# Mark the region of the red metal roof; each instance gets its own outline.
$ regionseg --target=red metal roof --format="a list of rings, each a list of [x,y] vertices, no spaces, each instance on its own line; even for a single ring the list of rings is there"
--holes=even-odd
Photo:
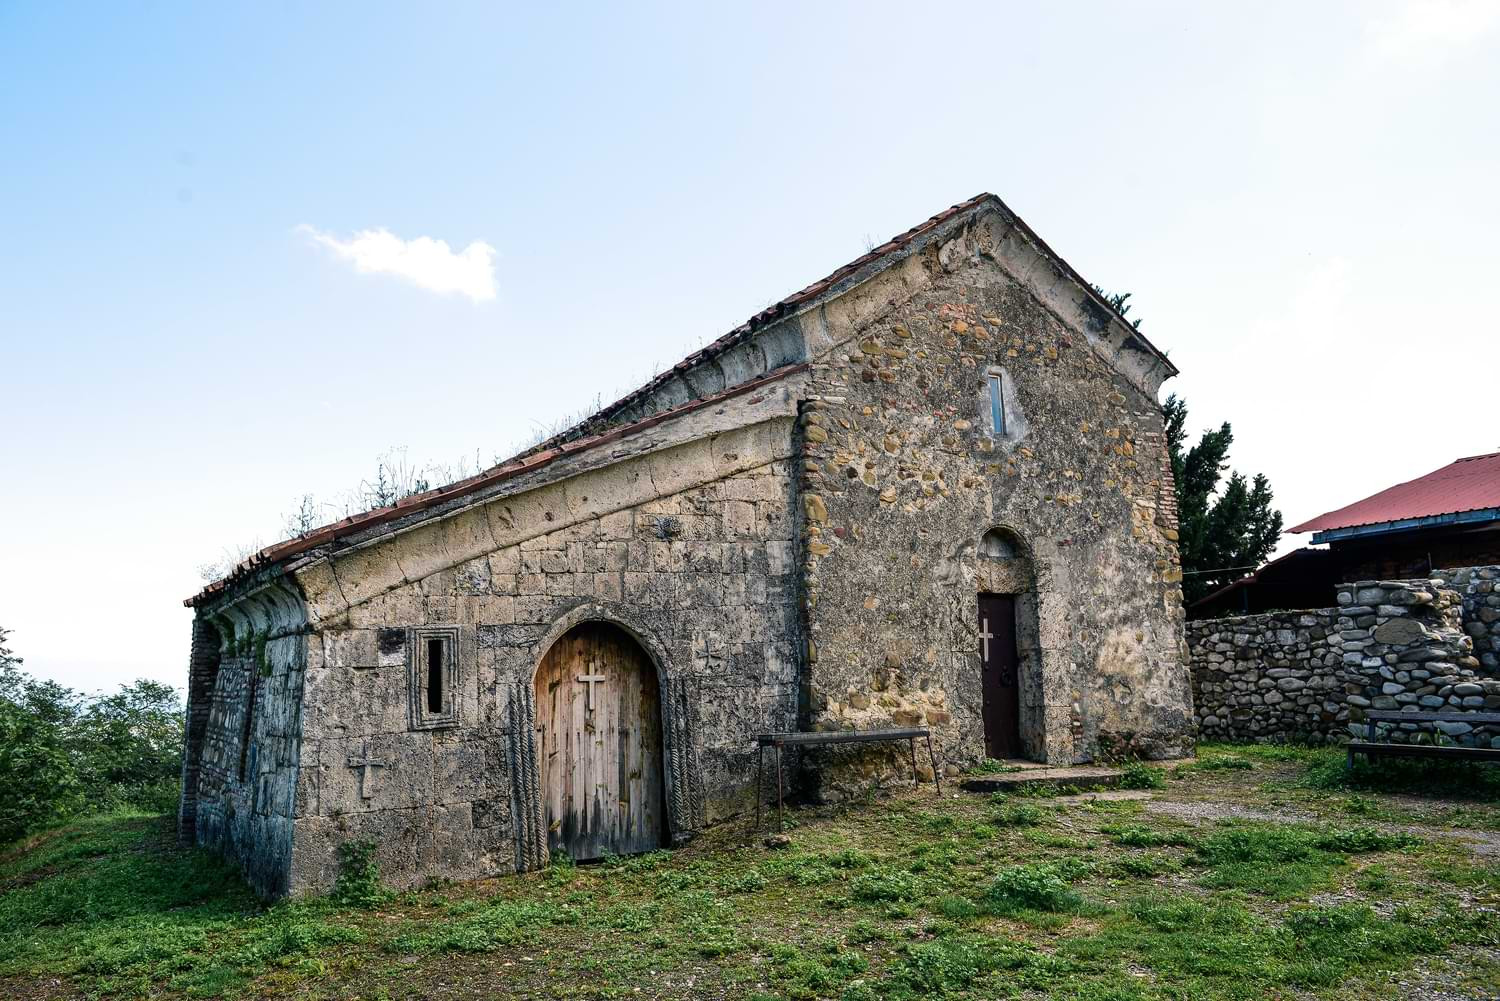
[[[1315,532],[1423,518],[1500,507],[1500,452],[1463,458],[1417,479],[1396,485],[1350,505],[1327,513],[1289,529],[1291,533]]]

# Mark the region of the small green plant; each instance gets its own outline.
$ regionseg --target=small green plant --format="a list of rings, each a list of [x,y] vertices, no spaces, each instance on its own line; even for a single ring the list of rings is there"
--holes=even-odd
[[[756,869],[752,868],[741,872],[727,874],[720,878],[718,885],[725,893],[736,894],[755,892],[765,888],[768,880]]]
[[[1031,803],[1009,803],[996,812],[992,819],[996,825],[1004,827],[1030,827],[1041,823],[1046,818],[1046,812],[1043,808]]]
[[[909,901],[914,899],[920,894],[920,882],[910,872],[887,865],[880,865],[871,867],[854,878],[851,884],[851,892],[854,899],[863,902]]]
[[[1061,911],[1074,909],[1082,900],[1070,887],[1057,864],[1038,863],[1005,867],[998,872],[986,891],[985,900],[992,912],[1004,914],[1026,909],[1045,911]]]
[[[1160,768],[1147,765],[1139,761],[1129,761],[1122,766],[1122,776],[1119,783],[1120,788],[1141,790],[1148,789],[1160,789],[1165,787],[1165,772]]]
[[[1192,847],[1195,842],[1185,833],[1168,833],[1159,831],[1140,825],[1130,825],[1113,824],[1104,826],[1102,830],[1115,845],[1146,848],[1171,846]]]
[[[386,899],[387,894],[381,885],[378,862],[375,857],[377,845],[372,838],[346,840],[337,846],[338,871],[332,897],[335,901],[346,906],[371,907]]]

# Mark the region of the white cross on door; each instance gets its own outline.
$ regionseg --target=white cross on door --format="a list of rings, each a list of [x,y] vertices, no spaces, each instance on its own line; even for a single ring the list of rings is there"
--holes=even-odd
[[[982,619],[982,629],[979,637],[982,642],[982,659],[987,664],[990,658],[989,645],[989,641],[995,637],[990,631],[987,616]]]

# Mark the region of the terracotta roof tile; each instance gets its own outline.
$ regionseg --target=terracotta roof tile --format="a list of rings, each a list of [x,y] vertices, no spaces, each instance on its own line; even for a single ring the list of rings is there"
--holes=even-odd
[[[260,550],[238,565],[224,578],[212,583],[184,602],[189,608],[202,603],[257,570],[307,552],[353,533],[363,531],[543,468],[560,458],[584,452],[682,415],[755,390],[808,368],[807,364],[794,364],[783,367],[719,393],[688,402],[629,424],[613,428],[603,433],[512,459],[466,479],[403,498],[395,504],[354,515]]]
[[[1120,314],[994,194],[982,193],[936,215],[852,261],[823,278],[755,314],[748,321],[694,353],[650,381],[571,428],[476,476],[400,500],[396,505],[359,514],[263,549],[236,567],[225,579],[215,582],[184,603],[190,607],[203,602],[258,569],[325,545],[336,539],[476,491],[511,477],[540,468],[562,455],[584,450],[692,409],[744,392],[802,369],[805,365],[788,366],[710,397],[699,399],[623,427],[597,430],[602,422],[663,386],[676,375],[726,351],[756,331],[780,319],[887,256],[902,249],[951,220],[989,201],[995,205],[1047,256],[1111,314]],[[1176,372],[1164,355],[1137,332],[1135,338]]]

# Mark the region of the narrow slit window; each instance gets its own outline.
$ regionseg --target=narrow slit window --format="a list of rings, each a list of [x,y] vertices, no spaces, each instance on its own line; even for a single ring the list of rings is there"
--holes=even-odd
[[[463,688],[458,626],[433,626],[416,628],[408,634],[408,654],[410,723],[413,729],[421,730],[446,728],[459,725],[460,696]]]
[[[444,641],[440,638],[429,638],[427,642],[427,708],[429,713],[441,713],[444,709]]]
[[[988,383],[992,430],[995,436],[1003,436],[1006,432],[1006,427],[1002,376],[998,374],[990,374],[988,378]]]

